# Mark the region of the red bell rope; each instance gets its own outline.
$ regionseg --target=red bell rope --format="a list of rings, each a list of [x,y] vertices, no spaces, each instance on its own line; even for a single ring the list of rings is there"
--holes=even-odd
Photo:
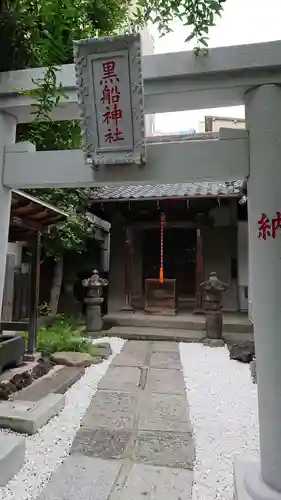
[[[159,282],[162,283],[164,282],[164,230],[165,218],[165,214],[163,213],[161,213],[160,220],[160,265],[159,278]]]

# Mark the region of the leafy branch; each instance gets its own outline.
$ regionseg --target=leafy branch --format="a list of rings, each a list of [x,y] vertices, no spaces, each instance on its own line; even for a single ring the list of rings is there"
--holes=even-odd
[[[117,34],[126,30],[139,30],[149,23],[155,24],[161,36],[172,31],[173,20],[179,20],[187,29],[187,40],[194,40],[196,55],[202,53],[207,46],[209,30],[215,23],[216,18],[221,15],[225,0],[137,0],[136,6],[132,9],[130,0],[56,0],[6,0],[0,4],[0,71],[30,67],[45,67],[44,75],[33,82],[35,88],[27,93],[34,101],[32,114],[34,118],[32,123],[19,125],[17,129],[18,140],[31,140],[36,146],[37,150],[64,149],[79,148],[81,144],[80,124],[78,120],[57,122],[53,120],[53,112],[67,96],[57,78],[58,69],[61,65],[73,62],[73,40],[90,37]],[[57,189],[51,190],[36,190],[36,195],[65,210],[70,214],[68,221],[55,228],[46,242],[46,248],[54,253],[70,248],[82,251],[85,239],[89,236],[87,220],[77,209],[82,199],[83,193],[76,189]]]
[[[57,73],[59,65],[72,60],[72,39],[90,36],[106,35],[113,32],[109,28],[110,21],[102,17],[102,22],[97,23],[95,14],[97,9],[101,14],[117,13],[118,0],[104,0],[105,4],[99,0],[92,2],[85,0],[79,0],[74,7],[70,0],[63,0],[56,2],[51,0],[42,3],[40,9],[34,9],[44,21],[41,27],[42,31],[38,37],[39,54],[38,58],[41,65],[47,65],[43,78],[33,82],[37,87],[28,93],[35,98],[34,110],[35,122],[49,121],[54,108],[58,106],[61,99],[66,97],[61,86],[57,84]],[[216,18],[222,14],[225,0],[139,0],[134,10],[130,12],[128,0],[124,0],[123,4],[119,4],[119,9],[115,26],[115,33],[121,29],[134,30],[139,30],[149,23],[157,26],[160,36],[163,36],[172,31],[172,24],[177,18],[189,31],[186,41],[195,40],[194,52],[196,56],[201,54],[206,55],[209,37],[209,29],[215,25]],[[74,31],[72,22],[75,17],[79,21]]]
[[[160,36],[164,36],[173,31],[172,24],[175,20],[179,20],[190,32],[186,38],[186,42],[194,40],[195,44],[195,55],[200,55],[202,48],[208,48],[209,32],[210,28],[215,26],[216,18],[221,16],[226,0],[139,0],[138,4],[134,13],[135,24],[139,26],[144,26],[150,23],[157,26]]]

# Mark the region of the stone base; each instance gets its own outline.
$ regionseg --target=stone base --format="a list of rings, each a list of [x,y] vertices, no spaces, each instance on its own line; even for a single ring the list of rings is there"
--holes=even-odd
[[[225,343],[225,342],[222,338],[218,339],[215,339],[206,337],[204,338],[203,338],[202,342],[205,346],[212,347],[224,347]]]
[[[260,477],[260,469],[258,461],[251,461],[239,458],[234,464],[234,500],[281,500],[281,492],[277,492],[273,490],[262,481]]]
[[[10,429],[16,432],[29,434],[30,435],[34,434],[53,417],[59,413],[63,409],[65,401],[64,395],[58,394],[49,394],[49,395],[35,402],[24,401],[4,402],[0,404],[0,427]]]
[[[4,487],[7,483],[20,469],[24,463],[25,459],[25,438],[17,436],[1,434],[0,437],[0,487]]]
[[[206,314],[206,334],[208,338],[217,339],[218,339],[222,338],[223,328],[222,314],[221,311],[207,311]]]

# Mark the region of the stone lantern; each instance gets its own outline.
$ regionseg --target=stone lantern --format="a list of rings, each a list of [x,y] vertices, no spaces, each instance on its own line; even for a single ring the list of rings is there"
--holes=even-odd
[[[100,277],[98,270],[94,270],[91,277],[83,280],[82,283],[83,287],[87,288],[87,295],[84,301],[86,305],[86,325],[88,333],[97,332],[101,332],[103,324],[101,310],[101,305],[104,301],[103,296],[103,288],[108,285],[108,281]]]
[[[210,345],[224,345],[224,342],[222,338],[223,329],[222,312],[222,293],[228,289],[228,285],[219,280],[215,272],[211,272],[208,280],[201,283],[200,287],[203,293],[203,307],[206,314],[206,343]]]

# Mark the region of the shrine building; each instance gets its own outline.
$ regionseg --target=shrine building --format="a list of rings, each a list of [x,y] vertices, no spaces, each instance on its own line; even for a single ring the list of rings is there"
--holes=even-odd
[[[143,311],[150,313],[174,315],[178,312],[200,310],[202,301],[199,284],[213,271],[217,272],[219,279],[229,284],[229,288],[224,295],[224,311],[248,311],[248,237],[247,208],[245,192],[246,182],[237,180],[233,182],[207,182],[155,185],[132,185],[96,187],[93,191],[93,196],[88,205],[88,210],[111,224],[110,258],[108,312],[112,313],[123,310]]]

